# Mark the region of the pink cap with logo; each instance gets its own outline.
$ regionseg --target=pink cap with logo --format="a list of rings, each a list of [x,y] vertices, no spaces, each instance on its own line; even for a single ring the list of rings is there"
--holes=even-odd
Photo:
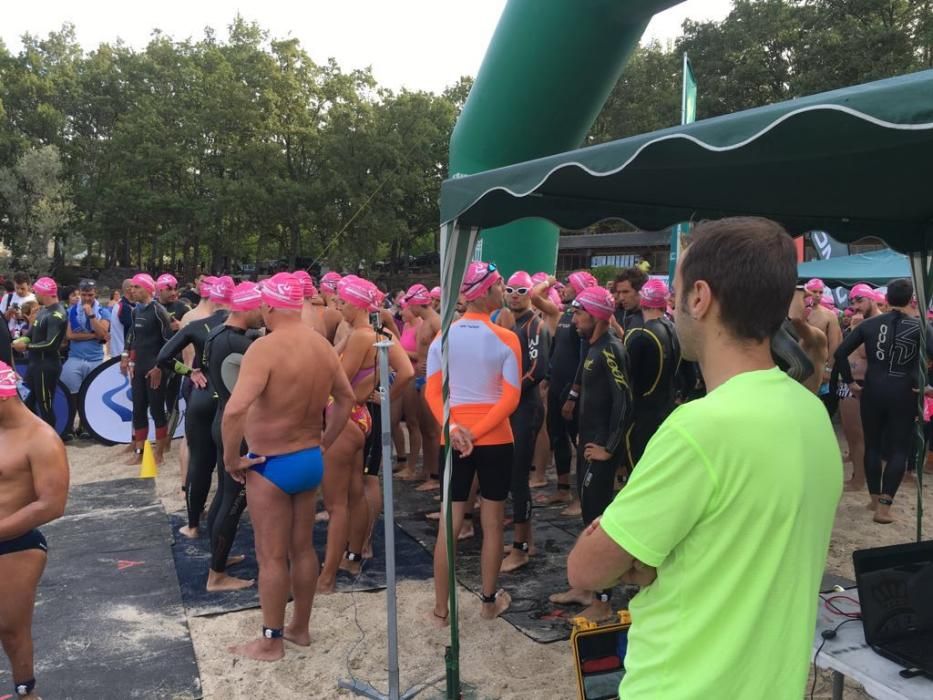
[[[573,303],[574,307],[581,308],[598,320],[608,321],[612,316],[616,306],[612,294],[604,288],[596,286],[583,289],[576,297]]]
[[[806,291],[814,293],[822,293],[825,287],[825,283],[820,279],[814,278],[805,283],[805,287]]]
[[[340,299],[347,303],[367,311],[377,311],[385,295],[370,281],[354,276],[348,276],[343,278],[338,286],[337,293]]]
[[[311,275],[306,270],[297,270],[292,274],[301,282],[303,295],[305,299],[310,299],[317,296],[317,290],[314,285]]]
[[[549,300],[561,311],[565,310],[564,309],[564,305],[559,292],[556,287],[551,287],[548,291],[547,295]]]
[[[156,289],[161,291],[162,290],[173,288],[177,288],[178,284],[177,279],[171,274],[166,273],[159,276],[156,281]]]
[[[544,272],[537,272],[531,276],[533,284],[537,285],[538,284],[547,281],[549,275]]]
[[[156,289],[155,283],[152,277],[147,273],[137,273],[131,280],[132,285],[140,287],[147,290],[151,294],[155,293]]]
[[[404,295],[401,304],[403,309],[413,305],[418,306],[427,306],[431,304],[432,298],[430,291],[423,284],[417,283],[409,288]]]
[[[50,296],[52,297],[57,296],[57,284],[51,277],[40,277],[33,285],[33,289],[34,293],[46,296]]]
[[[530,288],[534,286],[533,279],[529,273],[520,270],[512,274],[507,281],[507,285],[514,288]]]
[[[0,360],[0,397],[5,398],[10,398],[17,395],[17,376],[15,371],[8,365]]]
[[[598,280],[589,272],[581,270],[573,273],[568,278],[568,282],[575,294],[579,294],[585,289],[598,286]]]
[[[858,283],[853,286],[849,293],[849,299],[854,300],[864,298],[873,301],[877,301],[877,297],[875,291],[870,286],[865,283]]]
[[[246,281],[236,286],[231,294],[230,307],[233,312],[247,312],[260,308],[262,297],[258,284]]]
[[[218,280],[215,276],[203,276],[200,282],[198,294],[202,298],[209,298],[212,285]]]
[[[440,300],[441,298],[442,290],[440,286],[435,286],[430,291],[430,295],[433,300]]]
[[[666,283],[662,280],[655,278],[651,278],[645,283],[640,291],[640,306],[653,309],[666,309],[668,303],[669,291]]]
[[[337,286],[342,277],[339,273],[331,271],[323,275],[320,281],[320,286],[322,290],[332,294],[337,293]]]
[[[236,285],[230,276],[223,276],[216,279],[211,288],[210,295],[210,299],[216,303],[225,304],[230,304],[233,291]]]
[[[291,274],[282,272],[262,281],[260,285],[261,298],[262,302],[274,309],[292,310],[300,311],[303,305],[303,295],[301,282]]]
[[[501,276],[494,264],[477,261],[469,263],[462,285],[461,283],[460,292],[468,302],[477,300],[488,292],[490,288],[500,280]]]

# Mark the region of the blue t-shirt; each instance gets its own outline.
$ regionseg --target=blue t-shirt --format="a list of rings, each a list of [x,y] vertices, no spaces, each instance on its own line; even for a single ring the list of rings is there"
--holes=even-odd
[[[98,339],[79,341],[69,341],[69,358],[92,362],[102,362],[104,357],[104,346]],[[78,307],[75,305],[69,308],[68,319],[72,331],[86,333],[93,332],[89,321],[85,319],[83,325],[78,318]],[[103,312],[105,308],[101,306],[98,311],[101,318],[105,318]]]

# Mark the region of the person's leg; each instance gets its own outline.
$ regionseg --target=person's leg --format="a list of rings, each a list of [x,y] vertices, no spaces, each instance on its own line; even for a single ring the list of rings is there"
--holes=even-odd
[[[381,423],[381,406],[376,403],[370,403],[369,408],[373,421],[373,428],[365,443],[364,452],[364,463],[363,486],[364,497],[367,507],[367,527],[364,533],[362,542],[356,541],[351,527],[350,546],[350,551],[360,551],[364,560],[373,558],[372,540],[373,530],[376,520],[382,509],[382,496],[379,475],[383,453]]]
[[[439,477],[438,452],[434,447],[440,443],[440,429],[422,393],[419,396],[419,423],[422,437],[424,472],[426,478],[423,484],[419,485],[416,490],[421,491],[434,490],[440,488]]]
[[[535,438],[535,445],[533,461],[533,475],[530,481],[531,488],[542,488],[548,485],[547,470],[550,464],[552,452],[546,424],[547,402],[547,390],[545,386],[540,386],[540,404],[541,409],[540,416],[541,425],[540,425]]]
[[[435,545],[433,562],[435,601],[430,619],[436,626],[441,627],[449,624],[449,587],[448,552],[446,542],[446,519],[442,511]],[[475,473],[475,463],[472,456],[463,459],[454,450],[451,460],[451,508],[452,530],[455,534],[460,532],[467,506],[466,502]],[[443,451],[443,447],[437,450],[441,472],[438,476],[443,483],[444,464],[440,455]],[[456,537],[453,555],[456,559]]]
[[[347,536],[347,548],[342,557],[339,568],[346,571],[355,576],[360,573],[362,564],[362,549],[369,527],[369,506],[365,496],[364,481],[363,450],[359,449],[352,457],[348,493],[348,514],[349,524]]]
[[[392,442],[396,457],[396,465],[392,470],[396,472],[407,467],[408,461],[408,457],[405,444],[405,432],[402,426],[404,401],[402,396],[399,400],[391,402],[391,416]]]
[[[211,561],[206,588],[210,591],[226,591],[239,590],[252,586],[256,581],[237,578],[226,573],[227,567],[243,559],[231,561],[230,554],[242,514],[247,504],[247,495],[245,487],[230,476],[225,469],[221,468],[218,470],[220,482],[217,496],[220,500],[214,517],[211,523],[210,539],[211,547]]]
[[[398,478],[408,481],[417,479],[419,475],[417,464],[423,446],[420,419],[420,395],[411,382],[403,394],[403,412],[408,433],[409,443],[406,466],[397,473]],[[433,445],[428,447],[433,450]]]
[[[181,529],[182,534],[189,537],[196,537],[200,520],[210,489],[212,474],[217,463],[218,449],[213,437],[216,408],[216,401],[210,391],[192,391],[185,418],[185,443],[188,447],[188,466],[185,490],[188,522],[187,527]]]
[[[26,684],[34,681],[32,626],[36,589],[46,564],[46,553],[38,548],[0,555],[0,641],[9,660],[14,684]],[[38,698],[37,694],[31,693],[26,698]]]
[[[482,602],[481,615],[484,619],[491,620],[503,613],[511,604],[511,597],[503,590],[497,590],[498,575],[501,562],[504,536],[503,529],[505,505],[511,482],[509,468],[514,462],[514,445],[502,445],[475,447],[473,452],[482,500],[480,510],[483,537],[481,553]],[[525,435],[530,441],[533,435],[532,431]],[[527,454],[529,458],[532,453],[530,448]]]
[[[539,426],[537,406],[533,403],[524,401],[512,415],[510,420],[514,439],[514,448],[511,469],[510,493],[512,498],[514,531],[512,548],[505,559],[500,562],[500,571],[506,573],[514,571],[528,564],[532,537],[531,517],[532,512],[529,476],[531,471],[537,430]],[[487,539],[484,520],[484,546]]]
[[[893,520],[890,510],[905,473],[909,453],[913,450],[915,438],[914,432],[917,416],[917,406],[911,403],[911,397],[905,395],[887,406],[887,419],[884,432],[889,436],[891,452],[883,473],[881,492],[874,520],[882,524],[891,524]]]
[[[349,516],[348,505],[350,477],[354,456],[358,454],[363,444],[361,429],[349,421],[334,443],[324,454],[323,498],[325,508],[329,514],[325,559],[321,573],[318,579],[317,589],[318,593],[332,593],[335,589],[337,570],[343,559],[348,540]]]
[[[142,371],[135,371],[131,382],[133,435],[133,454],[127,464],[132,465],[137,465],[141,463],[142,457],[143,443],[148,439],[149,423],[149,402],[148,383]]]
[[[78,415],[77,411],[78,397],[85,373],[84,369],[87,364],[83,361],[70,356],[62,366],[60,380],[68,390],[68,397],[70,409],[74,415]],[[74,425],[67,427],[63,437],[66,441],[74,436]]]
[[[860,400],[851,396],[840,400],[839,410],[843,431],[849,448],[849,458],[853,467],[852,477],[845,485],[846,491],[863,491],[866,485],[865,468],[864,460],[865,454],[864,438],[860,413]]]
[[[59,361],[57,357],[43,358],[38,362],[38,386],[37,405],[39,417],[53,428],[57,430],[54,406],[54,397],[61,371]]]
[[[610,462],[587,461],[582,458],[582,454],[578,454],[578,465],[583,464],[583,476],[580,482],[580,499],[584,528],[598,518],[611,503],[614,497],[614,487],[617,465]],[[611,589],[601,591],[594,591],[594,601],[579,614],[594,622],[599,622],[609,619],[613,613],[611,603]]]
[[[289,554],[291,589],[294,601],[292,619],[285,628],[284,637],[291,642],[303,646],[310,646],[310,618],[319,571],[319,564],[316,552],[313,546],[313,529],[315,521],[317,498],[317,489],[292,495],[292,527]]]
[[[873,511],[876,507],[878,499],[881,494],[882,480],[882,452],[884,445],[883,429],[884,425],[884,415],[880,397],[866,391],[862,396],[860,402],[860,412],[865,448],[864,463],[866,482],[872,500],[869,506]]]
[[[152,415],[155,431],[155,437],[154,456],[157,463],[161,463],[164,454],[172,438],[168,433],[168,421],[165,409],[165,382],[160,383],[157,387],[152,387],[147,380],[146,384],[149,409]]]
[[[274,661],[284,657],[284,620],[290,585],[288,566],[288,555],[293,533],[293,510],[291,497],[260,474],[251,470],[246,472],[248,497],[253,506],[251,513],[255,536],[256,550],[259,566],[259,595],[263,621],[264,635],[260,639],[230,647],[231,652],[257,660]]]

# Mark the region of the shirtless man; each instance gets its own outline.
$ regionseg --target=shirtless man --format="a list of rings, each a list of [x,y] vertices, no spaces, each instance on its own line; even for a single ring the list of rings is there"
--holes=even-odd
[[[60,517],[64,513],[69,483],[69,470],[64,447],[55,430],[28,410],[18,396],[15,371],[0,361],[0,452],[3,456],[0,460],[0,641],[10,661],[14,686],[14,695],[23,698],[36,698],[33,662],[32,619],[37,586],[47,560],[47,544],[38,527]]]
[[[825,380],[822,368],[827,367],[827,362],[830,355],[827,346],[827,335],[815,325],[807,316],[807,294],[806,289],[798,286],[793,297],[788,313],[788,317],[799,337],[798,343],[813,365],[815,371],[801,383],[816,394],[820,394],[822,384],[829,381],[828,372]],[[839,323],[833,318],[832,322],[838,329]],[[823,311],[828,311],[818,306]]]
[[[836,350],[842,341],[842,331],[837,315],[820,304],[826,286],[821,279],[811,279],[805,285],[805,293],[806,321],[812,326],[822,332],[828,342],[828,358],[832,358]],[[821,377],[819,389],[821,398],[823,398],[825,404],[828,393],[828,384],[832,367],[825,364],[817,365],[817,376]]]
[[[422,319],[416,335],[418,357],[415,369],[415,387],[419,391],[420,399],[419,426],[422,434],[423,456],[425,480],[416,490],[423,491],[438,489],[440,485],[439,480],[438,451],[429,447],[439,444],[440,428],[431,411],[424,394],[428,353],[430,346],[440,330],[441,322],[439,314],[434,310],[429,290],[423,284],[414,284],[406,293],[404,301],[415,316]]]
[[[262,638],[229,648],[234,653],[258,660],[274,661],[284,657],[284,638],[301,646],[310,646],[309,622],[319,567],[312,540],[318,486],[323,474],[322,450],[329,447],[346,424],[356,400],[335,351],[322,336],[301,322],[302,299],[301,282],[291,275],[280,273],[262,283],[262,316],[269,334],[255,341],[244,356],[236,385],[225,410],[222,426],[224,465],[232,477],[245,483],[252,516],[259,567],[259,590],[263,619]],[[290,590],[295,600],[292,622],[285,627],[285,610]],[[326,430],[321,429],[329,396],[334,400]],[[241,441],[245,438],[252,452],[241,458]]]
[[[294,275],[301,283],[304,300],[301,316],[301,320],[307,325],[315,330],[333,344],[338,327],[343,319],[340,313],[335,307],[325,305],[324,299],[320,297],[309,273],[303,270],[297,270]]]

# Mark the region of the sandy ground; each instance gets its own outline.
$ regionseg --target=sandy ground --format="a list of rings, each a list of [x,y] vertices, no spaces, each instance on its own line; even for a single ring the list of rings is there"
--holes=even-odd
[[[304,697],[315,698],[349,697],[349,692],[336,689],[337,680],[353,676],[371,682],[384,692],[387,688],[386,673],[385,592],[318,596],[312,618],[312,646],[306,650],[288,644],[286,659],[273,665],[230,657],[225,646],[258,633],[261,623],[259,609],[188,620],[206,698],[233,700],[259,697],[278,698]],[[461,675],[469,690],[467,698],[574,698],[576,691],[571,654],[568,643],[536,644],[503,620],[486,623],[479,618],[477,598],[461,588]],[[430,581],[401,583],[398,592],[399,650],[402,689],[433,680],[436,684],[418,697],[443,698],[444,649],[450,636],[425,622],[434,592]],[[916,485],[904,482],[896,507],[897,523],[887,526],[875,525],[865,507],[868,495],[845,493],[839,506],[827,564],[827,572],[853,578],[851,552],[859,548],[911,541],[915,538]],[[118,449],[78,442],[68,447],[74,484],[137,476],[137,468],[122,466],[127,456]],[[177,440],[156,481],[157,491],[168,513],[182,508],[184,503],[178,483]],[[929,476],[925,487],[927,508],[923,524],[926,538],[933,532],[933,504]],[[815,698],[830,698],[828,678],[820,673]],[[867,697],[854,685],[845,697]],[[365,623],[365,635],[357,623]]]

